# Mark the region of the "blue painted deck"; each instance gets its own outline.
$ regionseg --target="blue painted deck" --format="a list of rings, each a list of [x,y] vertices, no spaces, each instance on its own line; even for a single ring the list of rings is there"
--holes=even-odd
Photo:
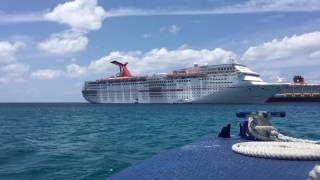
[[[114,180],[123,179],[137,180],[150,179],[154,180],[159,179],[164,179],[168,180],[173,179],[185,179],[183,180],[194,179],[209,180],[216,179],[231,180],[235,179],[240,180],[256,179],[263,180],[279,179],[302,180],[306,180],[308,177],[309,171],[311,171],[316,164],[320,164],[320,161],[297,161],[275,160],[256,158],[243,156],[232,152],[231,147],[234,143],[242,142],[244,140],[238,139],[227,139],[211,137],[206,137],[194,143],[162,153],[128,168],[109,178]]]

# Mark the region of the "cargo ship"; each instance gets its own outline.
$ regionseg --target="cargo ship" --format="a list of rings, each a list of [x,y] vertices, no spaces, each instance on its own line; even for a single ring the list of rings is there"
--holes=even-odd
[[[281,91],[270,98],[267,102],[320,102],[320,84],[312,83],[306,83],[304,79],[301,75],[297,75],[293,77],[293,83],[289,84],[281,89]]]
[[[120,73],[115,76],[98,80],[85,82],[82,92],[84,98],[91,103],[180,103],[226,103],[230,104],[249,103],[265,103],[271,97],[277,93],[282,89],[282,85],[268,83],[262,80],[259,74],[253,71],[246,66],[232,61],[230,64],[210,65],[206,65],[200,66],[195,63],[193,67],[176,70],[170,73],[155,74],[148,76],[133,76],[127,67],[128,63],[121,63],[117,61],[110,62],[119,67]]]

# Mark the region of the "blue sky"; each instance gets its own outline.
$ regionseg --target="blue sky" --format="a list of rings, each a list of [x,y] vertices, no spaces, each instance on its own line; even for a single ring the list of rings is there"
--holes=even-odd
[[[227,63],[230,56],[236,57],[239,62],[245,64],[262,75],[263,79],[270,82],[289,82],[294,74],[301,74],[310,82],[320,81],[319,67],[320,63],[320,0],[200,0],[196,1],[188,0],[163,0],[159,1],[141,0],[74,0],[70,1],[54,0],[47,1],[39,0],[22,1],[18,0],[2,0],[0,4],[0,72],[0,102],[82,102],[81,90],[84,80],[93,80],[107,77],[116,73],[118,69],[108,62],[115,57],[129,62],[129,67],[134,74],[148,74],[171,71],[176,68],[182,68],[196,63],[203,64],[212,64]]]

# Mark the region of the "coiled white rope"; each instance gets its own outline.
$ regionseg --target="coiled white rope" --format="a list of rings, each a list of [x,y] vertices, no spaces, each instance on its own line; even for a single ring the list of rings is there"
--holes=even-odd
[[[320,178],[320,165],[317,165],[313,168],[314,169],[309,172],[309,176],[308,180],[319,180]]]
[[[320,145],[308,143],[294,142],[281,142],[272,141],[268,142],[251,142],[239,143],[235,144],[232,146],[232,150],[238,153],[249,156],[256,157],[272,159],[298,160],[320,160]]]
[[[319,144],[320,146],[320,141],[316,141],[305,139],[296,138],[287,136],[284,135],[275,130],[273,130],[272,132],[271,130],[271,135],[274,137],[275,141],[291,142],[309,143],[314,144]]]
[[[276,159],[297,160],[320,160],[320,141],[315,141],[295,138],[286,136],[278,132],[277,129],[271,126],[270,119],[265,117],[258,114],[253,114],[248,117],[248,125],[249,133],[254,136],[258,140],[263,140],[261,141],[247,142],[234,144],[232,147],[232,150],[237,153],[249,156],[264,158]]]

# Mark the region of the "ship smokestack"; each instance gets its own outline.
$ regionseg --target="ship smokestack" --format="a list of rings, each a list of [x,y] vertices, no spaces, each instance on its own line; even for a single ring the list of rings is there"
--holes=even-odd
[[[130,72],[127,68],[126,66],[128,63],[129,62],[121,63],[117,61],[112,61],[111,63],[116,65],[118,66],[120,70],[120,74],[119,77],[132,77],[131,73]]]
[[[302,76],[298,75],[296,76],[294,76],[293,80],[295,84],[304,84],[304,78]]]

